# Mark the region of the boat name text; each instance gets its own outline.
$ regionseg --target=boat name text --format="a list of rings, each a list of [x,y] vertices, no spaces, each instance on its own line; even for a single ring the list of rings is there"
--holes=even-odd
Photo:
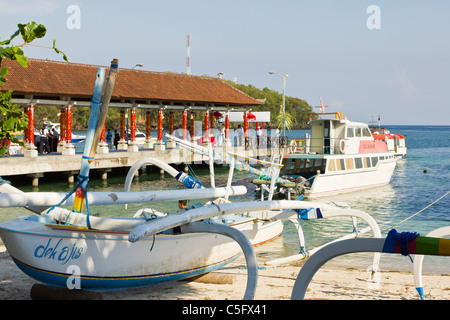
[[[72,247],[66,246],[62,247],[61,243],[63,239],[58,239],[55,245],[55,241],[52,242],[53,239],[49,239],[46,245],[40,245],[36,248],[34,252],[34,256],[38,258],[42,258],[52,260],[56,260],[60,261],[64,266],[68,261],[78,259],[81,255],[84,249],[76,246],[76,243],[73,244]]]

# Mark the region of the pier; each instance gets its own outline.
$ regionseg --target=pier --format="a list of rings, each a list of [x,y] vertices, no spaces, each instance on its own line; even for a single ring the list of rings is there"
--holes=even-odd
[[[120,109],[119,133],[120,137],[117,148],[112,149],[105,141],[105,124],[91,170],[100,171],[103,180],[112,169],[131,167],[135,162],[147,157],[155,158],[171,164],[200,163],[209,160],[199,154],[181,152],[174,143],[163,141],[163,128],[171,135],[174,131],[174,117],[181,119],[181,139],[216,148],[223,153],[230,151],[250,157],[260,157],[280,152],[287,144],[287,140],[277,137],[282,143],[272,144],[269,137],[276,136],[266,128],[267,143],[253,143],[256,138],[259,142],[261,137],[253,136],[258,129],[258,122],[264,130],[264,122],[270,123],[270,114],[259,121],[255,112],[265,102],[254,98],[238,90],[219,78],[137,70],[120,68],[109,107]],[[99,66],[34,59],[29,59],[28,68],[24,68],[15,61],[6,60],[3,65],[9,68],[8,79],[2,89],[12,90],[12,103],[22,106],[29,119],[28,126],[24,131],[24,141],[25,145],[20,154],[0,159],[0,177],[24,175],[30,178],[33,186],[37,186],[40,178],[45,178],[46,173],[60,173],[72,184],[80,168],[82,153],[72,144],[72,108],[85,108],[90,106],[96,73]],[[60,113],[60,138],[57,151],[50,154],[39,155],[35,143],[35,139],[41,119],[34,119],[34,107],[58,106]],[[135,114],[138,109],[145,111],[145,142],[140,145],[136,138],[136,123]],[[242,132],[238,132],[230,128],[230,121],[243,123]],[[150,115],[151,110],[157,110],[156,118]],[[151,127],[156,125],[156,129],[152,137]],[[233,113],[238,115],[238,119],[233,121]],[[213,137],[220,137],[220,141],[214,141]],[[239,143],[234,141],[238,134]],[[216,147],[222,144],[227,147]],[[201,121],[194,121],[200,117]]]
[[[61,180],[66,179],[69,184],[75,183],[80,168],[82,153],[78,152],[72,155],[66,155],[56,152],[51,154],[46,154],[35,157],[28,157],[21,155],[0,158],[0,176],[8,180],[8,176],[24,176],[28,178],[33,187],[37,187],[40,179],[46,179],[46,174],[53,173],[61,173]],[[106,181],[108,177],[108,173],[117,168],[123,168],[127,170],[136,162],[145,158],[154,158],[165,162],[172,165],[186,166],[186,164],[205,164],[210,162],[208,157],[179,148],[169,148],[161,150],[147,149],[141,148],[136,152],[132,152],[125,150],[112,150],[107,153],[97,153],[90,169],[100,175],[102,179]],[[246,151],[244,146],[240,147],[214,147],[215,153],[223,153],[230,152],[239,154],[254,158],[262,157],[283,152],[284,148],[280,147],[249,148]],[[221,163],[216,157],[216,163]]]

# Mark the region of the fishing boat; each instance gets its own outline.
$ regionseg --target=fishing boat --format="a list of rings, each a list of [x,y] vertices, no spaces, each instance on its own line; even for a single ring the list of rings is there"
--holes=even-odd
[[[389,183],[397,161],[394,152],[390,151],[385,142],[374,139],[366,123],[352,122],[343,118],[341,113],[336,113],[335,119],[318,119],[311,122],[311,132],[306,141],[306,147],[304,151],[283,155],[283,166],[280,172],[280,176],[290,180],[292,184],[284,187],[280,186],[280,192],[286,193],[288,188],[292,192],[305,195],[306,197],[313,198],[353,191],[385,185]]]

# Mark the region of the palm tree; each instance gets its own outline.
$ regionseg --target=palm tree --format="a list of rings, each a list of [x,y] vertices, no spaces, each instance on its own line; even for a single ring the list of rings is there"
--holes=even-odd
[[[293,117],[288,113],[286,111],[284,118],[283,117],[283,108],[281,104],[279,113],[275,121],[275,126],[281,130],[283,127],[283,121],[285,118],[285,126],[286,130],[290,130],[292,128],[294,121]]]

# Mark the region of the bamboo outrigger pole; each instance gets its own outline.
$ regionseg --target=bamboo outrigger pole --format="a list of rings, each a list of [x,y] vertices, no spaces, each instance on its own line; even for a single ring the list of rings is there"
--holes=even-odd
[[[86,137],[85,149],[82,158],[80,173],[78,176],[78,185],[76,189],[72,210],[78,212],[82,212],[84,205],[89,177],[90,164],[94,159],[95,152],[106,116],[114,85],[118,68],[118,60],[114,59],[111,64],[108,81],[105,88],[105,93],[103,99],[101,98],[105,76],[105,68],[98,68],[95,84],[94,92],[91,101],[91,106],[88,130]]]

